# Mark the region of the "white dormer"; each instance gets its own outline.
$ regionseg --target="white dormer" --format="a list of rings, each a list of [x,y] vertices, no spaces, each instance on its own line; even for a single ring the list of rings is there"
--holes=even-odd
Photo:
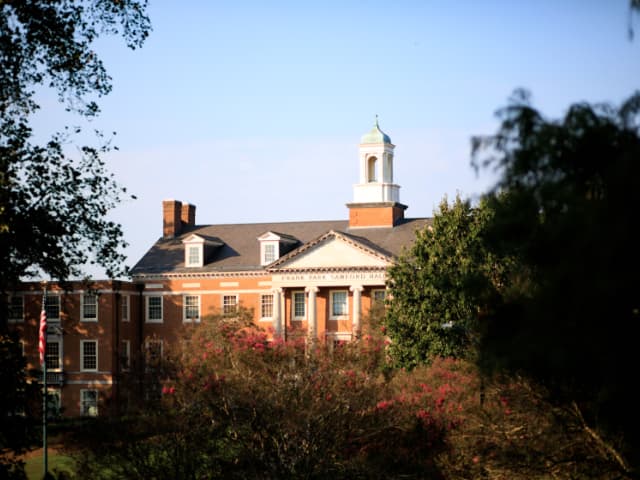
[[[258,238],[260,246],[260,265],[264,266],[274,262],[280,257],[280,242],[283,238],[281,236],[273,232],[267,232]]]
[[[204,248],[205,238],[192,234],[182,241],[185,248],[185,267],[202,267],[204,263]]]

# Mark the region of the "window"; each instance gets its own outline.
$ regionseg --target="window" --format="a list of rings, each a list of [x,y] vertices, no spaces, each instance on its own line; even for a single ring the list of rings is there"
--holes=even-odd
[[[120,363],[121,371],[129,371],[130,367],[130,340],[122,340],[120,348]]]
[[[183,321],[188,322],[200,322],[200,295],[183,295]]]
[[[204,258],[203,251],[204,253],[204,247],[205,239],[197,235],[191,235],[182,241],[184,248],[184,261],[186,267],[202,267]]]
[[[98,416],[98,391],[93,389],[82,389],[80,392],[81,396],[80,405],[80,414],[83,416]]]
[[[377,304],[384,304],[385,299],[386,295],[386,291],[382,289],[378,289],[376,290],[372,290],[372,303]]]
[[[157,339],[147,339],[145,346],[145,351],[146,355],[145,357],[147,370],[158,367],[162,358],[163,352],[163,342],[161,339]]]
[[[231,314],[237,312],[237,295],[223,295],[223,314]]]
[[[121,298],[121,320],[126,322],[130,320],[129,316],[130,306],[130,299],[129,295],[122,295]]]
[[[146,317],[146,321],[150,323],[161,323],[163,320],[163,313],[162,296],[147,296],[146,299],[147,306],[146,310],[147,314]]]
[[[275,245],[273,244],[265,244],[264,247],[264,264],[268,264],[271,263],[276,260]]]
[[[266,320],[273,318],[273,304],[274,298],[272,294],[267,295],[261,295],[261,319]]]
[[[8,312],[9,316],[8,318],[9,322],[22,322],[24,319],[24,305],[23,296],[19,295],[9,296],[8,303]]]
[[[368,172],[367,171],[368,178],[368,182],[377,182],[377,157],[373,156],[368,158],[367,162],[367,166]]]
[[[201,253],[202,248],[201,245],[188,245],[187,248],[187,267],[198,266],[202,266]]]
[[[61,414],[61,391],[58,389],[47,389],[47,417],[50,419],[59,417]]]
[[[47,295],[45,303],[45,309],[47,316],[47,321],[52,322],[50,321],[56,322],[60,320],[60,297],[57,295]]]
[[[302,291],[298,292],[293,292],[292,297],[292,315],[293,319],[298,320],[304,319],[306,316],[306,311],[305,292]]]
[[[62,362],[61,361],[61,343],[57,341],[52,342],[47,342],[46,345],[45,359],[47,370],[50,371],[60,370]]]
[[[81,371],[98,371],[98,342],[95,340],[81,340]]]
[[[81,294],[82,304],[82,321],[98,321],[98,296],[94,294]]]
[[[345,290],[341,290],[339,291],[334,291],[330,292],[331,297],[330,298],[331,319],[338,319],[344,317],[348,315],[348,292]]]

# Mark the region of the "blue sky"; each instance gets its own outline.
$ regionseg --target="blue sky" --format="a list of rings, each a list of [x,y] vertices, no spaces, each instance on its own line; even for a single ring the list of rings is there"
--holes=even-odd
[[[486,190],[493,180],[489,172],[476,176],[470,166],[470,136],[496,132],[495,112],[518,86],[531,90],[534,105],[551,118],[561,115],[572,101],[619,102],[640,87],[640,40],[630,41],[627,32],[629,21],[628,0],[447,1],[443,0],[351,1],[163,1],[152,1],[149,10],[153,31],[142,49],[130,52],[118,38],[101,39],[96,46],[113,78],[113,92],[101,100],[102,115],[90,125],[116,134],[115,143],[120,149],[107,155],[108,163],[118,180],[139,198],[125,203],[112,214],[123,226],[128,243],[128,265],[133,265],[162,233],[161,202],[168,197],[196,204],[198,224],[345,219],[358,173],[357,147],[361,135],[368,131],[378,113],[381,127],[396,145],[395,176],[408,217],[429,217],[444,195],[474,196]],[[82,121],[67,117],[51,98],[45,98],[35,125],[43,132]],[[636,35],[640,28],[636,15]]]

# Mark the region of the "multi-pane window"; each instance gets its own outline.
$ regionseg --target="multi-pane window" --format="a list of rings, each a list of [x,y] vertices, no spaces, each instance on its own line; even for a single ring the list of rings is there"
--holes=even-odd
[[[59,370],[61,367],[61,348],[60,342],[46,342],[45,360],[48,371]]]
[[[93,294],[82,294],[82,321],[97,321],[98,317],[98,299],[97,295]]]
[[[95,340],[81,340],[81,371],[98,371],[98,342]]]
[[[61,413],[61,391],[58,389],[49,389],[47,392],[47,417],[51,419],[59,417]]]
[[[268,264],[274,262],[276,259],[276,251],[275,247],[277,247],[273,244],[265,244],[264,247],[264,264]]]
[[[162,296],[146,296],[147,310],[147,314],[146,318],[147,322],[162,322],[163,317],[162,302]]]
[[[296,319],[305,319],[306,313],[305,292],[299,291],[301,292],[293,292],[292,302],[293,318]]]
[[[124,321],[128,321],[130,320],[129,316],[130,308],[130,299],[129,295],[122,295],[121,298],[121,305],[120,303],[121,311],[121,320]]]
[[[373,303],[380,304],[384,304],[386,295],[386,291],[382,289],[377,289],[372,291]]]
[[[184,295],[183,300],[183,310],[184,308],[183,316],[184,316],[183,320],[191,322],[193,321],[197,322],[200,321],[200,296],[196,295]]]
[[[9,311],[8,312],[9,316],[8,318],[10,322],[22,322],[24,319],[24,307],[23,296],[19,295],[9,296],[8,307]]]
[[[47,321],[51,322],[52,321],[60,321],[60,296],[56,295],[47,295],[45,303],[45,309],[47,317]]]
[[[122,371],[128,371],[130,368],[130,340],[122,340],[120,348],[120,366]]]
[[[159,339],[148,339],[145,345],[146,355],[145,359],[147,369],[150,369],[159,366],[160,362],[162,358],[163,348],[163,341]]]
[[[345,290],[341,290],[339,291],[331,291],[331,318],[336,318],[348,315],[348,292]]]
[[[237,312],[237,296],[235,295],[224,295],[223,298],[223,313],[226,314],[231,314]]]
[[[81,393],[80,408],[80,414],[83,416],[98,416],[98,391],[93,389],[83,389],[79,392]]]
[[[273,317],[273,304],[274,298],[272,294],[267,295],[261,295],[261,319],[269,319]]]
[[[200,245],[188,245],[187,248],[187,266],[202,266],[201,254],[202,248]]]

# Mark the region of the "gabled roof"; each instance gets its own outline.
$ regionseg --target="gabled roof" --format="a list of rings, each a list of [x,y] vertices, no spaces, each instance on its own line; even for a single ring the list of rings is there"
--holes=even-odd
[[[130,271],[132,276],[190,273],[260,271],[266,268],[260,264],[260,251],[258,237],[267,232],[276,233],[280,236],[298,240],[302,245],[287,254],[291,255],[295,252],[306,247],[309,242],[317,241],[324,235],[332,232],[380,255],[391,257],[399,255],[404,247],[408,247],[415,240],[415,232],[431,223],[430,218],[403,219],[398,225],[390,228],[365,228],[349,229],[348,220],[237,224],[203,225],[189,227],[180,235],[174,238],[160,238]],[[182,241],[193,234],[222,243],[208,258],[203,267],[188,268],[184,266],[184,245]]]
[[[270,271],[276,271],[288,268],[292,261],[314,249],[331,239],[336,239],[345,242],[367,254],[384,262],[388,262],[392,260],[392,255],[386,252],[364,239],[338,231],[332,230],[328,232],[296,249],[272,263],[266,269]]]

